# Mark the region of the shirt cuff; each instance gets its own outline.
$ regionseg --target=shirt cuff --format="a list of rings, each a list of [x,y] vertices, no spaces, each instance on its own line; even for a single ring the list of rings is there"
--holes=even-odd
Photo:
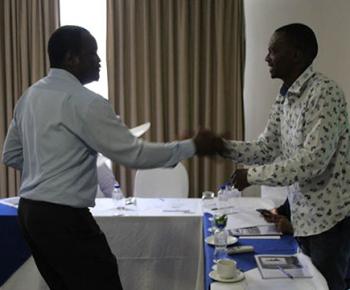
[[[196,152],[196,148],[194,143],[192,139],[186,139],[188,140],[180,141],[179,140],[179,145],[181,148],[181,150],[183,157],[182,159],[186,159],[190,158],[194,156]]]

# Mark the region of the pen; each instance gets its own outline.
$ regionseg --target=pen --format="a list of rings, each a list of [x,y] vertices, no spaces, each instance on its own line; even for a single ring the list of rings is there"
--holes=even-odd
[[[210,209],[214,211],[215,210],[220,210],[225,209],[236,208],[233,206],[224,206],[226,207],[216,208],[218,207],[212,208]]]
[[[178,212],[179,213],[190,213],[188,214],[195,213],[189,210],[183,209],[185,210],[179,209],[180,210],[173,209],[175,210],[169,209],[164,209],[163,212],[167,212],[174,213]]]
[[[294,279],[293,275],[289,273],[284,269],[280,266],[278,265],[277,264],[277,269],[291,279]]]

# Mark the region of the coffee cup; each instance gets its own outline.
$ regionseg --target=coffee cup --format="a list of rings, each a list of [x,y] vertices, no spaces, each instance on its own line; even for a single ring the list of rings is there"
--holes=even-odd
[[[231,259],[221,259],[217,261],[217,265],[216,271],[219,276],[224,279],[230,279],[235,278],[239,275],[239,271],[237,268],[237,266],[236,261],[235,261]]]

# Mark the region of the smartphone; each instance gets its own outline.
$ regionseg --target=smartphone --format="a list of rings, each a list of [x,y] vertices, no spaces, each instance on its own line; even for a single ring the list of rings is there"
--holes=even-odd
[[[264,216],[268,216],[272,214],[270,210],[264,209],[256,209],[256,211],[257,211]]]

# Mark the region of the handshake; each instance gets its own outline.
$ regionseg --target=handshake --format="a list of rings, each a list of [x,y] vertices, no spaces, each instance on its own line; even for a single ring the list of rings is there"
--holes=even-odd
[[[196,149],[196,154],[199,156],[209,155],[222,154],[225,150],[224,142],[222,137],[215,134],[209,130],[205,129],[203,129],[198,131],[196,135],[193,137],[193,141],[195,145]]]
[[[198,156],[211,155],[220,154],[218,155],[223,155],[229,151],[229,150],[225,145],[224,139],[222,137],[215,134],[209,130],[205,129],[206,130],[200,130],[193,138],[195,145],[196,149],[196,153]],[[233,186],[240,191],[244,190],[247,187],[251,185],[248,181],[248,170],[244,168],[240,168],[235,170],[231,177],[230,181]]]

